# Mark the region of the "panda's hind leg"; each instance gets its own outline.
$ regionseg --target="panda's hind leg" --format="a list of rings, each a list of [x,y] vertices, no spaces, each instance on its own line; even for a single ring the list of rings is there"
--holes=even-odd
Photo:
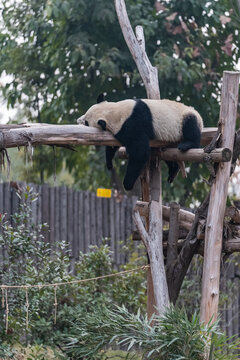
[[[113,146],[115,147],[110,146],[106,146],[105,151],[106,157],[106,161],[107,169],[110,170],[114,167],[113,166],[112,161],[116,152],[119,148],[118,146]]]
[[[183,152],[184,152],[192,148],[198,148],[200,147],[201,135],[201,131],[197,122],[197,117],[193,114],[189,114],[184,117],[182,126],[183,140],[178,146],[178,149]]]

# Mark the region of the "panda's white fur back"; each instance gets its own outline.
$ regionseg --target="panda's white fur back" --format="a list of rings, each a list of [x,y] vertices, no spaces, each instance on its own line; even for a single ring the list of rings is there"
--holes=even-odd
[[[176,142],[181,140],[182,134],[182,124],[183,118],[189,114],[192,114],[196,116],[198,125],[199,125],[201,132],[203,127],[203,121],[199,113],[192,107],[187,106],[182,103],[166,99],[160,100],[141,99],[149,108],[152,114],[153,124],[155,135],[158,140],[172,142]]]

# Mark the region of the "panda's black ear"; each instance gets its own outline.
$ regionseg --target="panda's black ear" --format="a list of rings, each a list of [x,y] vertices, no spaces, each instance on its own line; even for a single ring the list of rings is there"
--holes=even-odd
[[[100,102],[106,101],[105,97],[103,93],[102,93],[98,95],[97,99],[97,103],[102,103]]]
[[[102,120],[98,120],[98,125],[101,125],[99,126],[103,129],[101,130],[106,130],[106,121],[101,119]]]

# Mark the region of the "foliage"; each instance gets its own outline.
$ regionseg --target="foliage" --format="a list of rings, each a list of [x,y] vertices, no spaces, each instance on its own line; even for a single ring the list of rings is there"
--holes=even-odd
[[[212,335],[212,343],[214,346],[214,359],[237,359],[237,355],[234,355],[234,349],[239,346],[239,342],[234,342],[226,348],[226,338],[217,331],[216,325],[210,325],[206,326],[200,325],[199,317],[195,314],[189,319],[185,311],[174,308],[167,309],[166,313],[160,317],[156,315],[150,320],[140,315],[140,311],[135,315],[131,313],[124,307],[117,307],[113,310],[102,308],[98,308],[92,313],[86,314],[84,318],[80,316],[72,325],[72,336],[65,338],[65,352],[74,359],[84,358],[89,359],[101,359],[104,355],[104,350],[106,346],[120,345],[125,347],[128,353],[134,350],[144,358],[163,360],[177,359],[188,360],[197,359],[202,360],[206,350],[209,346],[210,333]]]
[[[193,258],[188,271],[183,281],[177,302],[177,306],[180,308],[185,308],[189,316],[195,312],[193,311],[200,311],[201,293],[201,284],[202,274],[203,258],[199,255],[195,255]],[[219,296],[223,296],[222,291]]]
[[[36,201],[37,197],[28,185],[26,191],[17,195],[21,198],[20,211],[12,216],[11,221],[5,219],[5,214],[1,218],[2,233],[0,236],[0,245],[4,247],[5,256],[3,261],[0,265],[0,283],[6,285],[32,285],[44,283],[53,283],[61,281],[67,281],[70,277],[68,269],[69,261],[66,244],[63,242],[57,244],[58,248],[57,250],[50,249],[50,245],[44,239],[44,232],[48,231],[47,224],[36,224],[32,222],[32,213],[30,203]],[[43,336],[45,329],[52,330],[53,295],[53,291],[47,291],[45,288],[35,289],[28,290],[28,294],[30,305],[29,311],[31,334],[33,336]],[[26,290],[24,289],[8,291],[8,300],[10,309],[8,334],[4,335],[4,317],[1,315],[1,337],[10,340],[18,340],[22,339],[26,328]],[[48,336],[46,332],[45,336]]]
[[[231,333],[231,327],[225,323],[224,317],[227,312],[232,313],[232,318],[229,314],[228,322],[229,324],[233,321],[235,317],[239,317],[239,312],[235,307],[234,303],[238,302],[238,290],[240,282],[237,276],[233,280],[233,273],[238,273],[240,265],[239,262],[238,254],[232,254],[228,257],[223,257],[222,261],[220,277],[219,309],[219,314],[220,320],[223,316],[223,321],[219,323],[222,330]],[[203,263],[203,257],[199,255],[195,255],[191,263],[188,271],[184,279],[177,302],[177,306],[180,308],[185,308],[189,316],[195,312],[193,311],[200,311],[201,295],[201,287]],[[233,271],[233,266],[236,270]]]
[[[3,0],[1,5],[2,15],[2,26],[0,32],[0,72],[12,75],[8,83],[2,87],[2,91],[10,106],[17,106],[21,108],[28,120],[53,123],[73,123],[95,100],[99,93],[105,91],[111,101],[127,98],[146,96],[143,85],[123,38],[116,16],[113,2],[106,0],[95,1],[73,0],[32,0],[14,1]],[[128,0],[126,4],[132,26],[139,24],[144,27],[147,49],[151,62],[158,67],[162,98],[176,99],[195,106],[202,115],[207,126],[217,125],[222,70],[233,70],[237,63],[239,48],[239,16],[236,1],[225,0],[211,1],[186,0],[182,1]],[[103,150],[82,147],[76,154],[60,150],[56,170],[60,171],[63,157],[75,178],[76,185],[84,189],[110,185],[110,176],[104,169]],[[191,203],[193,199],[202,198],[206,190],[204,184],[196,186],[200,171],[206,177],[207,171],[205,167],[192,166],[188,179],[183,184],[180,178],[173,186],[164,186],[165,198],[174,198],[184,203]],[[52,172],[52,166],[44,161],[45,168],[41,170]],[[124,170],[120,161],[115,164],[119,172]],[[45,160],[50,158],[44,153]],[[40,172],[38,167],[33,170]]]
[[[54,348],[50,348],[45,346],[36,344],[37,345],[31,346],[26,347],[28,348],[22,349],[21,349],[25,356],[23,357],[26,358],[28,360],[49,360],[53,359],[58,360],[63,360],[67,358],[58,350]]]
[[[30,360],[49,360],[53,359],[58,360],[62,360],[67,359],[65,355],[63,355],[60,351],[53,347],[52,348],[41,345],[36,344],[32,346],[23,347],[22,345],[18,346],[10,346],[6,344],[0,344],[0,356],[2,360],[11,360],[9,359],[18,360],[25,360],[23,359]]]
[[[0,343],[0,356],[2,360],[2,358],[5,359],[9,359],[14,358],[15,352],[13,349],[12,350],[8,344]]]
[[[1,303],[0,320],[0,340],[13,344],[18,341],[23,344],[36,343],[52,344],[62,332],[70,331],[71,323],[75,318],[77,313],[84,317],[87,311],[92,311],[97,305],[111,307],[113,303],[120,305],[124,302],[127,307],[134,311],[139,307],[144,308],[146,303],[145,286],[145,271],[140,271],[120,277],[107,278],[97,281],[90,281],[80,284],[58,286],[56,290],[57,300],[57,321],[54,325],[54,287],[46,288],[42,287],[29,289],[27,293],[29,302],[28,315],[28,329],[26,329],[26,318],[27,314],[26,301],[26,289],[8,289],[9,322],[7,335],[5,334],[6,310],[6,304]],[[76,266],[74,275],[69,270],[71,265],[67,246],[64,242],[56,243],[55,249],[46,242],[44,235],[48,229],[46,224],[35,224],[32,217],[31,203],[38,200],[30,187],[26,187],[25,192],[17,194],[21,197],[20,211],[9,218],[6,214],[1,216],[0,251],[4,245],[4,262],[0,264],[0,285],[31,285],[64,282],[78,279],[88,279],[116,272],[113,268],[110,248],[106,245],[90,248],[91,252],[85,254],[81,253],[79,261]],[[143,259],[133,252],[132,258],[126,269],[134,268],[143,264]]]

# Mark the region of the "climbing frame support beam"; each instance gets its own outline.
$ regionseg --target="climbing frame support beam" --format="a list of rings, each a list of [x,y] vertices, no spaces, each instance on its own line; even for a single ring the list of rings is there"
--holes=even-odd
[[[222,248],[222,240],[223,224],[230,172],[231,162],[219,163],[219,165],[216,176],[211,188],[207,220],[206,224],[205,237],[203,273],[202,284],[202,291],[200,317],[201,322],[206,324],[210,321],[216,321],[218,313],[219,291],[220,269],[220,264]],[[240,72],[231,72],[225,71],[223,75],[223,79],[221,101],[219,124],[221,132],[221,137],[219,146],[228,148],[232,151],[233,147],[235,132],[238,98]]]

